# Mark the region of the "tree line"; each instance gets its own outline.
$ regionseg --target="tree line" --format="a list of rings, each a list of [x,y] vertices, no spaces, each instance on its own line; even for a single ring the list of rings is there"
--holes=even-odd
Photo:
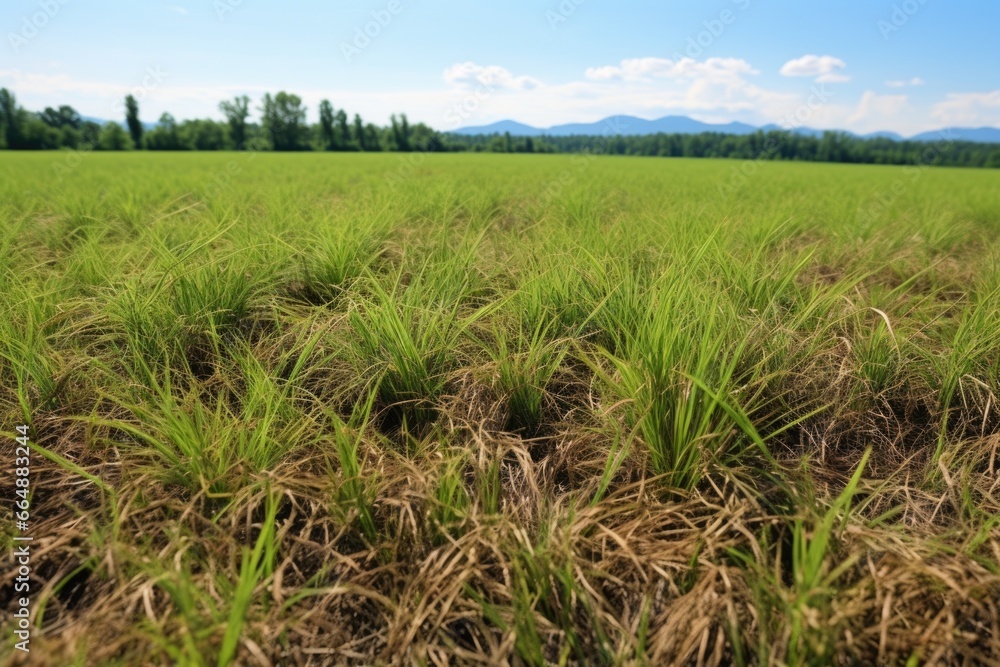
[[[410,124],[405,114],[392,116],[390,125],[384,128],[364,121],[358,113],[351,120],[344,109],[336,110],[328,99],[320,103],[318,124],[309,124],[306,119],[306,108],[299,96],[285,92],[264,95],[258,107],[260,122],[250,122],[251,102],[248,96],[239,96],[218,104],[225,120],[197,119],[178,121],[169,113],[162,114],[156,124],[149,129],[139,120],[139,103],[133,95],[126,96],[124,124],[110,121],[102,123],[84,119],[72,106],[48,107],[40,112],[30,112],[17,104],[14,94],[6,89],[0,89],[0,148],[19,150],[71,149],[118,150],[231,150],[320,151],[430,151],[463,150],[459,147],[447,145],[445,135],[423,124]]]
[[[780,130],[761,131],[743,135],[708,132],[693,134],[663,133],[629,136],[606,136],[580,135],[536,138],[501,135],[458,137],[465,150],[501,152],[545,152],[664,157],[726,158],[746,160],[779,160],[898,165],[925,165],[1000,168],[1000,145],[956,140],[944,135],[934,141],[893,140],[888,138],[861,138],[846,132],[828,131],[816,136]]]
[[[717,133],[620,136],[513,137],[508,133],[470,136],[439,132],[422,123],[410,124],[405,114],[393,115],[387,127],[365,122],[358,113],[351,118],[344,109],[336,109],[328,99],[319,103],[319,123],[309,124],[301,97],[284,91],[263,96],[258,109],[260,122],[250,122],[251,102],[248,96],[237,96],[218,105],[225,120],[197,119],[178,121],[167,112],[149,129],[139,119],[139,103],[132,94],[125,97],[125,123],[85,121],[72,106],[48,107],[40,112],[30,112],[19,106],[12,91],[0,88],[0,148],[20,150],[67,149],[132,150],[400,151],[405,152],[588,153],[614,155],[733,158],[747,160],[786,160],[886,164],[933,164],[947,166],[1000,168],[1000,145],[951,140],[945,136],[934,142],[896,141],[886,138],[862,138],[843,132],[824,132],[820,137],[785,131],[759,131],[745,136]]]

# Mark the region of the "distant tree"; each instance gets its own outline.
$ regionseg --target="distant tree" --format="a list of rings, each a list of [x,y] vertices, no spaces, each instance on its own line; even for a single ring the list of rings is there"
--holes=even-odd
[[[369,122],[365,127],[365,144],[368,151],[382,151],[383,149],[379,128]]]
[[[24,118],[23,112],[17,105],[15,95],[5,88],[0,88],[0,123],[3,127],[5,145],[9,148],[20,148]]]
[[[168,113],[162,114],[156,127],[145,135],[145,144],[147,149],[154,150],[178,150],[182,149],[182,144],[180,139],[176,122],[173,116]]]
[[[7,89],[0,89],[0,126],[2,126],[3,143],[8,149],[29,150],[51,149],[60,147],[60,131],[46,124],[35,114],[29,113],[17,104],[15,95]]]
[[[83,121],[80,129],[81,139],[81,143],[91,147],[97,146],[99,142],[101,133],[101,125],[93,121]]]
[[[401,114],[400,129],[402,140],[399,148],[404,151],[408,151],[412,150],[411,141],[411,133],[410,128],[406,114]]]
[[[57,130],[59,134],[58,144],[62,147],[77,149],[82,142],[82,135],[80,131],[69,126],[65,126]]]
[[[129,135],[118,123],[108,122],[103,126],[98,144],[100,150],[114,151],[129,150],[133,148],[133,142]]]
[[[264,95],[261,111],[264,130],[274,150],[283,151],[303,150],[307,148],[305,140],[307,135],[307,128],[305,124],[306,111],[299,96],[282,91],[272,97],[269,93]]]
[[[29,150],[40,150],[60,148],[61,144],[61,133],[59,129],[51,127],[40,120],[36,115],[27,113],[22,108],[19,112],[21,127],[21,134],[19,142],[14,148]]]
[[[229,129],[230,138],[236,150],[244,150],[247,138],[247,120],[249,116],[249,97],[244,95],[235,97],[232,101],[224,101],[219,104],[220,109],[226,117]]]
[[[336,114],[337,143],[339,150],[347,150],[351,149],[351,135],[348,123],[348,116],[344,110],[338,110]]]
[[[319,129],[320,137],[320,144],[323,150],[329,151],[334,149],[336,146],[335,125],[335,115],[333,107],[329,100],[322,100],[319,109],[320,125]]]
[[[399,150],[402,143],[401,133],[399,123],[395,114],[390,115],[390,125],[392,144],[392,149]]]
[[[209,119],[194,119],[183,122],[178,129],[179,140],[183,148],[203,151],[222,150],[226,148],[226,125]]]
[[[359,114],[355,114],[353,122],[353,138],[360,151],[364,151],[369,150],[367,143],[362,119]]]
[[[59,129],[66,127],[70,127],[78,130],[83,122],[78,112],[70,106],[63,105],[56,109],[49,107],[39,114],[39,118],[45,123],[51,127]]]
[[[391,127],[391,134],[395,150],[406,152],[411,151],[410,133],[410,129],[406,115],[402,114],[399,120],[394,114],[390,117]]]
[[[426,152],[439,152],[447,150],[441,135],[430,127],[422,123],[419,123],[408,130],[410,131],[409,141],[411,150]]]
[[[143,127],[139,117],[139,110],[138,103],[134,96],[130,94],[125,98],[126,118],[126,122],[134,147],[141,147],[141,143],[143,131]]]

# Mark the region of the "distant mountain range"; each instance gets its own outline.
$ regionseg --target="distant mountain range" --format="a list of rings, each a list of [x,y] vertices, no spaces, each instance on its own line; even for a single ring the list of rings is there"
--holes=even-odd
[[[453,133],[467,136],[501,134],[508,132],[513,136],[568,136],[572,135],[609,136],[620,135],[629,136],[661,133],[672,134],[694,134],[706,132],[715,132],[738,135],[750,134],[760,130],[767,131],[784,129],[774,124],[758,127],[743,123],[712,124],[699,121],[683,116],[667,116],[653,120],[649,120],[631,116],[617,115],[592,123],[576,123],[559,125],[547,128],[539,128],[509,120],[505,120],[483,126],[466,127],[457,129]],[[983,127],[979,128],[946,128],[942,130],[926,132],[905,138],[899,134],[891,132],[878,132],[862,135],[847,133],[862,138],[886,138],[894,140],[935,141],[942,139],[989,143],[1000,143],[1000,128]],[[821,136],[825,130],[802,127],[794,130],[798,134],[809,136]]]

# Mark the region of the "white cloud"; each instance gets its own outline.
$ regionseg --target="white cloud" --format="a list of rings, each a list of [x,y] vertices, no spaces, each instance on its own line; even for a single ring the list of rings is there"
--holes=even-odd
[[[527,76],[515,76],[505,68],[500,66],[482,66],[470,61],[453,65],[445,70],[444,78],[447,83],[457,87],[474,89],[481,86],[518,90],[530,90],[541,86],[542,82],[537,79]]]
[[[167,9],[178,14],[185,16],[189,15],[189,10],[185,7],[178,5],[168,5]]]
[[[866,91],[851,115],[846,120],[854,128],[860,131],[867,131],[892,130],[899,126],[894,120],[907,109],[908,99],[907,95],[879,95],[872,91]]]
[[[995,126],[1000,127],[1000,89],[989,92],[977,93],[951,93],[947,95],[945,100],[934,105],[931,112],[931,116],[942,125],[983,126]]]
[[[710,58],[704,61],[697,61],[691,58],[684,58],[673,60],[651,57],[622,60],[619,64],[586,69],[585,74],[586,78],[596,81],[605,81],[618,79],[628,81],[646,81],[658,78],[677,78],[723,80],[733,80],[744,74],[754,75],[759,73],[745,60],[734,58]]]
[[[846,68],[846,63],[841,59],[827,55],[820,56],[808,54],[796,59],[791,60],[785,63],[780,70],[780,74],[787,77],[814,77],[817,82],[824,83],[841,83],[850,81],[850,77],[838,71]]]
[[[884,82],[886,86],[892,88],[901,88],[909,86],[921,86],[925,84],[924,80],[918,77],[915,77],[909,80],[892,80]]]

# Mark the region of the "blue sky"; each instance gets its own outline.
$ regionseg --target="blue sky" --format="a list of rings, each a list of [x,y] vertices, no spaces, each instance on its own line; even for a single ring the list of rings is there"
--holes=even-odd
[[[375,0],[327,2],[308,0],[169,0],[165,1],[5,0],[0,8],[0,86],[10,87],[29,110],[68,102],[84,114],[108,119],[120,115],[120,98],[130,90],[139,98],[143,120],[154,121],[166,110],[178,117],[219,117],[217,101],[243,92],[256,99],[265,91],[288,90],[302,95],[313,119],[320,99],[381,124],[395,111],[443,130],[510,118],[539,126],[596,120],[617,113],[653,118],[676,113],[709,122],[737,121],[910,134],[944,126],[1000,126],[1000,3],[975,0],[670,0],[643,2],[600,0],[514,0],[478,2],[451,0]]]

